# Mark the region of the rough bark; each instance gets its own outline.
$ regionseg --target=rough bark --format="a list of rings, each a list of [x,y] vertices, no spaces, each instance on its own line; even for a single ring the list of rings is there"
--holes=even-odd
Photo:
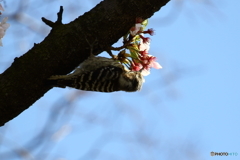
[[[54,24],[49,21],[48,25],[52,26],[52,29],[48,36],[40,43],[35,45],[25,54],[18,58],[15,58],[13,63],[5,72],[0,75],[0,124],[1,126],[21,113],[44,95],[52,87],[45,85],[44,81],[52,75],[61,74],[67,74],[88,57],[90,52],[90,47],[88,43],[94,44],[93,47],[93,54],[97,55],[113,44],[130,29],[130,27],[134,25],[136,17],[149,18],[170,0],[105,0],[100,3],[91,10],[68,24],[61,24],[59,19]]]

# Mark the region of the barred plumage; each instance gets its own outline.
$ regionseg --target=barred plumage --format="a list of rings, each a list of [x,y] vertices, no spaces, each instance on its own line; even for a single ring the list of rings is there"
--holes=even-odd
[[[60,87],[65,88],[66,86],[82,90],[90,91],[107,92],[121,91],[132,92],[140,90],[144,81],[144,79],[141,72],[130,71],[121,64],[112,59],[107,58],[103,57],[96,57],[92,56],[86,60],[82,63],[80,65],[73,73],[66,75],[58,75],[50,77],[49,80],[50,84],[56,87]]]

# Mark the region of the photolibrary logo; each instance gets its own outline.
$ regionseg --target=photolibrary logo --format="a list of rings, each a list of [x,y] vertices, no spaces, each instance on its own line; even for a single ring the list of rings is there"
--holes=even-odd
[[[236,152],[212,152],[214,151],[210,152],[210,155],[213,156],[236,156],[239,154]]]

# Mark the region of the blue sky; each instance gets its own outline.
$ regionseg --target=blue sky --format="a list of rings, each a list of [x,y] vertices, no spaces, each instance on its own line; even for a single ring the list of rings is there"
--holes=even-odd
[[[239,126],[240,118],[240,96],[240,68],[238,64],[240,60],[240,22],[239,11],[240,1],[211,1],[205,0],[199,1],[185,0],[183,1],[172,1],[150,18],[148,28],[154,28],[156,34],[151,37],[151,48],[149,52],[157,57],[159,62],[164,68],[160,70],[153,70],[147,78],[142,91],[134,93],[119,92],[110,94],[102,93],[77,92],[73,89],[53,89],[47,93],[31,107],[16,118],[0,129],[0,134],[3,138],[0,150],[0,155],[9,151],[16,145],[30,151],[37,160],[49,154],[40,147],[49,149],[51,154],[46,159],[105,159],[200,159],[210,160],[215,159],[239,159],[240,155],[228,157],[211,157],[209,152],[236,152],[240,154],[240,130]],[[45,35],[31,31],[25,26],[19,23],[10,22],[11,26],[3,40],[4,47],[0,48],[0,68],[2,72],[13,62],[13,57],[21,55],[31,48],[34,42],[41,42]],[[40,18],[43,16],[55,20],[59,5],[63,5],[65,9],[63,20],[66,24],[96,5],[99,1],[92,1],[85,4],[80,4],[71,7],[71,3],[77,3],[74,1],[52,1],[47,5],[29,5],[25,13],[36,19],[36,23],[41,24]],[[32,149],[30,141],[36,134],[42,130],[49,115],[55,123],[48,122],[48,132],[44,138],[48,145],[36,142],[37,149]],[[54,140],[54,136],[62,130],[67,134],[58,141]],[[13,12],[12,1],[7,1],[6,14]],[[26,36],[17,37],[15,33],[20,26]],[[79,10],[71,11],[79,6]],[[54,108],[58,108],[51,112]],[[13,142],[17,139],[17,143]]]

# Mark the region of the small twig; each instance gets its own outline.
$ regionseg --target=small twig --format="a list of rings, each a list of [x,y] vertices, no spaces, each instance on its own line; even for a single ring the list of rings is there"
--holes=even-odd
[[[63,10],[63,6],[60,6],[60,9],[58,13],[57,14],[57,21],[55,22],[53,22],[43,17],[42,16],[42,20],[44,23],[52,28],[53,28],[58,25],[62,25],[62,18]]]
[[[127,41],[123,46],[119,47],[112,47],[112,46],[108,48],[111,50],[118,51],[122,49],[126,48],[126,46],[128,46],[131,42],[132,41]]]
[[[106,52],[115,60],[119,59],[118,58],[118,56],[114,55],[109,48],[108,50],[107,48]],[[111,48],[111,47],[110,46],[110,48]]]
[[[57,14],[58,17],[56,22],[54,23],[61,24],[62,24],[62,18],[63,10],[63,6],[60,6],[60,9],[58,13]]]
[[[55,23],[51,21],[43,17],[42,16],[42,21],[47,25],[53,28],[54,24]]]

